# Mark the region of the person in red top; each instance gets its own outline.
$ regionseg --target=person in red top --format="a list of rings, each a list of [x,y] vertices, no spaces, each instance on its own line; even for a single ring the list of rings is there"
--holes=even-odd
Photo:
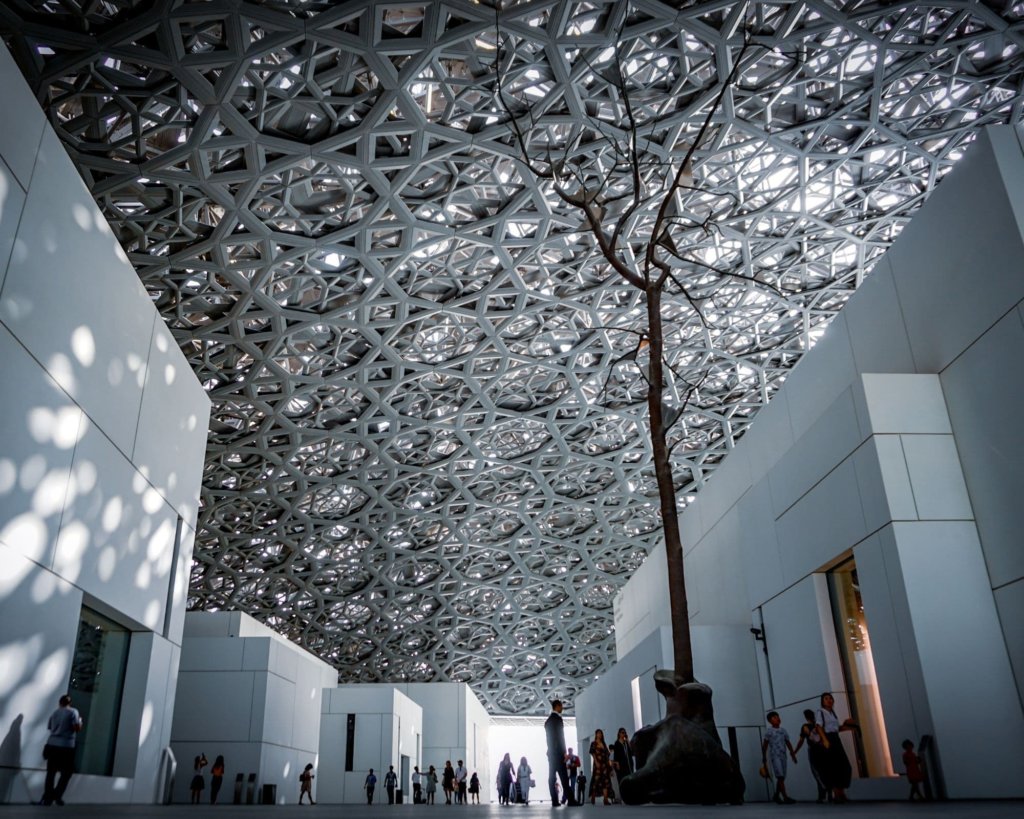
[[[570,794],[575,794],[577,785],[577,778],[579,770],[581,766],[581,760],[574,752],[573,748],[569,747],[565,756],[565,760],[570,786],[568,791],[562,797],[562,805],[567,802]]]
[[[902,757],[905,768],[908,781],[911,786],[909,798],[912,802],[915,798],[923,801],[925,797],[921,792],[919,785],[924,781],[924,773],[922,769],[920,759],[915,752],[913,742],[909,739],[905,739],[902,744],[904,751]]]

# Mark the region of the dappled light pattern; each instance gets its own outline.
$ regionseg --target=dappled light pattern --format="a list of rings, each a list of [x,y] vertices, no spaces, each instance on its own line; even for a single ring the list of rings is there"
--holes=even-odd
[[[603,265],[577,214],[524,169],[496,95],[497,58],[511,111],[535,118],[528,146],[543,163],[586,113],[614,135],[624,105],[612,59],[618,52],[646,138],[666,159],[682,156],[739,51],[744,28],[754,36],[695,166],[695,179],[731,202],[728,219],[686,236],[688,262],[677,270],[704,311],[704,324],[684,297],[666,298],[669,355],[683,382],[699,383],[672,432],[680,504],[697,492],[981,126],[1021,119],[1023,4],[874,2],[667,3],[608,0],[501,3],[498,28],[491,2],[336,3],[325,0],[149,3],[138,0],[21,0],[0,7],[0,27],[58,133],[214,404],[190,594],[193,608],[245,610],[337,666],[342,680],[453,680],[471,683],[493,713],[544,714],[549,695],[571,699],[614,659],[611,600],[658,539],[657,496],[644,425],[643,361],[628,357],[644,318],[639,297]],[[696,198],[689,221],[707,219],[713,202]],[[576,128],[581,153],[600,141]]]

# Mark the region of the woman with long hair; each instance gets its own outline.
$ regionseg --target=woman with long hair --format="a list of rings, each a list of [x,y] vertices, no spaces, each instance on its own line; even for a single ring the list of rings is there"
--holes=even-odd
[[[527,758],[522,756],[517,771],[517,780],[519,784],[519,792],[522,798],[524,804],[529,805],[529,798],[532,775],[532,769],[528,763]]]
[[[602,793],[604,805],[610,804],[611,776],[611,769],[610,750],[605,741],[602,729],[596,729],[590,747],[590,753],[592,761],[590,787],[590,801],[593,805],[597,794]]]
[[[616,740],[611,749],[611,761],[613,780],[613,786],[616,800],[621,801],[618,782],[624,777],[633,773],[634,769],[633,756],[628,734],[624,727],[619,727]]]
[[[499,765],[496,782],[499,798],[499,805],[509,805],[509,795],[513,780],[513,765],[509,753],[505,753],[503,758]]]

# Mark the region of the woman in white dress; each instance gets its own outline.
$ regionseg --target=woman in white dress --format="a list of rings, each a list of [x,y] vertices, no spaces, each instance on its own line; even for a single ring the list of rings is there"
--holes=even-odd
[[[523,802],[527,805],[529,804],[529,795],[532,782],[532,769],[529,765],[526,757],[522,756],[517,771],[517,780],[519,784],[520,791]]]

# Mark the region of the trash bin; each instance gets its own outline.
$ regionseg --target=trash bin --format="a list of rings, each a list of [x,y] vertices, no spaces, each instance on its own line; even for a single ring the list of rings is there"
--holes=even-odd
[[[403,804],[403,789],[399,788],[395,790],[395,800],[396,804]]]
[[[262,784],[260,803],[266,805],[271,805],[276,804],[276,784]]]

